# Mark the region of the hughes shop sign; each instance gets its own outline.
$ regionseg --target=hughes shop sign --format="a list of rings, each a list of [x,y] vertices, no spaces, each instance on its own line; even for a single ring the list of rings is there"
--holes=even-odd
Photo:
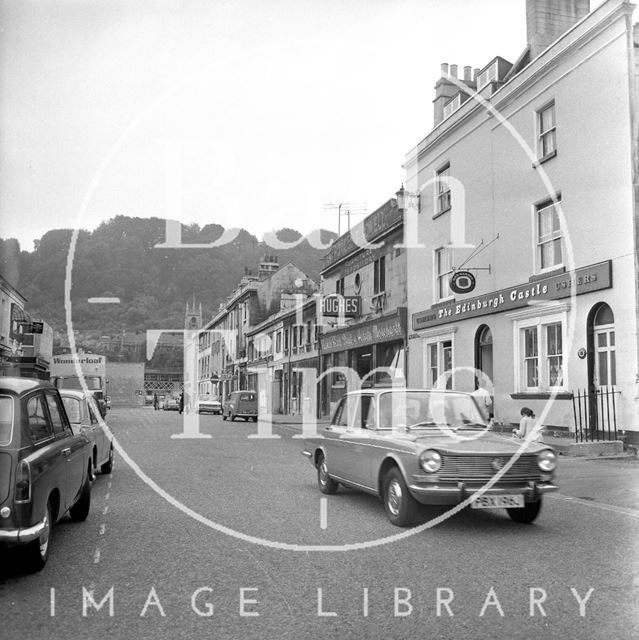
[[[578,295],[612,287],[612,265],[610,260],[599,263],[568,272],[494,292],[452,301],[412,315],[412,326],[414,331],[446,323],[523,307],[536,301],[553,300],[569,297],[573,291]]]
[[[336,294],[333,294],[322,297],[322,315],[329,317],[337,317],[339,316],[349,318],[357,317],[361,315],[361,297],[357,296],[344,296]]]

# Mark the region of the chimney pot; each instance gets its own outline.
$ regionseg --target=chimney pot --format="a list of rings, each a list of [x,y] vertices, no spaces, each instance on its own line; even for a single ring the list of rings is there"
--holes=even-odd
[[[464,69],[464,81],[471,81],[471,76],[472,70],[471,66],[464,66],[463,71]]]
[[[442,63],[441,66],[441,75],[443,76],[447,76],[449,67],[447,63]]]
[[[453,78],[457,78],[457,72],[458,66],[455,64],[451,64],[450,67],[450,74]]]
[[[475,68],[473,72],[474,81],[475,80],[477,80],[477,78],[480,72],[480,68]]]

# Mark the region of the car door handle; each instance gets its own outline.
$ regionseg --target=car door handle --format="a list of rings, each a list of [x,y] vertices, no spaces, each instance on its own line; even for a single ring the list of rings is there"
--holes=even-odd
[[[66,448],[61,450],[61,454],[64,456],[69,456],[71,453],[71,448]]]

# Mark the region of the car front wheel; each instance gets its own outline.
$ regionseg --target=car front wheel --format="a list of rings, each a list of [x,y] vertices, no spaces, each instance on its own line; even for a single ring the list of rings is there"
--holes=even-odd
[[[45,525],[41,535],[36,539],[28,543],[24,548],[25,560],[30,570],[37,571],[41,570],[45,565],[49,556],[51,529],[53,525],[51,505],[48,501],[44,521]]]
[[[328,495],[334,494],[337,492],[339,485],[337,481],[330,477],[325,456],[321,455],[318,461],[317,468],[318,485],[321,492]]]
[[[388,471],[384,479],[383,486],[383,502],[386,513],[391,523],[397,526],[409,526],[415,521],[419,508],[419,504],[409,492],[401,472],[398,468],[394,467]]]
[[[513,521],[518,523],[529,524],[535,520],[539,514],[542,504],[542,500],[540,497],[538,501],[525,503],[524,508],[508,508],[507,510],[508,514]]]

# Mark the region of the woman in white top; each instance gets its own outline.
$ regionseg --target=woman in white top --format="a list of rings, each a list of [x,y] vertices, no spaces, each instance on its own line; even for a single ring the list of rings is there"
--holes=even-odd
[[[519,429],[513,430],[513,435],[518,438],[522,439],[526,439],[529,434],[535,429],[535,416],[532,410],[527,407],[523,407],[520,413],[522,417],[520,423]],[[540,429],[532,439],[533,442],[537,442],[541,440],[541,431]]]

